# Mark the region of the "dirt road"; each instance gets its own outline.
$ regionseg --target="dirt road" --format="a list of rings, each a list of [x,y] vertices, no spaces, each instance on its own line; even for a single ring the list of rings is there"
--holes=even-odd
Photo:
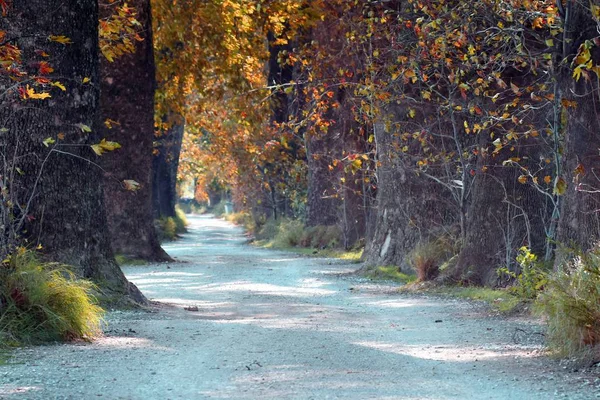
[[[190,234],[165,249],[182,263],[123,268],[127,276],[151,299],[172,305],[153,312],[109,312],[106,336],[92,344],[57,345],[17,350],[9,365],[0,366],[0,399],[446,399],[588,399],[600,397],[597,381],[568,372],[541,356],[540,327],[529,321],[486,317],[480,306],[460,301],[398,295],[394,287],[344,275],[358,267],[330,260],[304,258],[286,253],[254,248],[244,244],[243,232],[227,223],[205,216],[191,218]]]

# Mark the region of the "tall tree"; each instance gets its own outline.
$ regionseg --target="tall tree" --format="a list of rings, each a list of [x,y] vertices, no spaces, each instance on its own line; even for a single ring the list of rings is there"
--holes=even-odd
[[[4,72],[16,73],[17,78],[9,83],[4,76],[2,83],[8,90],[2,99],[0,122],[2,126],[2,157],[5,177],[12,176],[12,180],[3,180],[3,193],[12,193],[13,201],[2,204],[12,209],[13,218],[24,218],[27,223],[21,232],[31,245],[38,245],[49,259],[72,265],[80,276],[91,278],[108,290],[132,296],[142,302],[144,298],[136,288],[128,282],[115,262],[110,245],[101,185],[101,170],[95,163],[96,157],[90,146],[99,143],[98,127],[99,76],[98,51],[98,13],[97,2],[92,0],[67,0],[58,4],[41,0],[13,2],[7,11],[9,17],[3,17],[1,29],[6,39],[1,51],[7,51],[7,43],[18,48],[18,56],[11,65],[3,64]],[[22,55],[25,61],[20,67],[15,65]]]
[[[156,218],[165,217],[175,217],[175,209],[177,201],[177,180],[179,161],[182,145],[184,133],[184,123],[183,118],[178,117],[167,131],[159,133],[155,143],[157,143],[154,154],[152,166],[152,189],[154,214]]]
[[[567,68],[563,68],[561,78],[561,91],[569,107],[562,110],[564,129],[566,135],[563,156],[564,173],[562,177],[564,196],[560,222],[558,241],[568,247],[574,246],[583,250],[589,250],[600,238],[600,221],[598,214],[600,203],[600,181],[598,172],[600,168],[600,157],[598,151],[600,147],[600,136],[598,132],[600,125],[600,98],[598,94],[600,90],[598,83],[600,56],[597,44],[600,38],[597,30],[600,23],[600,7],[597,2],[583,3],[578,1],[568,0],[564,8],[563,15],[565,33],[558,57]]]
[[[103,183],[105,201],[113,248],[115,252],[151,261],[166,261],[171,259],[161,247],[153,223],[152,192],[152,166],[154,131],[155,64],[153,51],[152,14],[149,0],[133,0],[123,7],[117,9],[117,22],[128,22],[120,19],[135,18],[141,27],[134,37],[124,39],[125,43],[111,43],[109,39],[102,50],[105,56],[101,61],[101,88],[100,107],[104,125],[101,132],[103,136],[117,142],[121,145],[120,149],[102,158],[102,165],[105,171]],[[111,30],[115,11],[111,4],[105,4],[101,9],[100,29]],[[133,46],[132,42],[137,40],[136,48],[133,52],[124,54],[114,54],[113,48],[118,48],[117,44]],[[123,181],[138,185],[135,191],[127,190]]]

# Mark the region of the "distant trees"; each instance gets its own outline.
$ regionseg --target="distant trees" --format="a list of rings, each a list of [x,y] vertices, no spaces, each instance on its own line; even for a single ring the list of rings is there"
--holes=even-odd
[[[276,132],[268,146],[290,147],[290,143],[303,145],[304,152],[283,153],[296,158],[306,168],[306,210],[299,209],[308,225],[336,224],[345,232],[359,232],[347,245],[362,237],[366,239],[365,259],[368,265],[395,264],[406,270],[415,267],[416,258],[443,268],[442,280],[495,285],[499,266],[515,272],[519,267],[514,259],[523,245],[549,262],[558,243],[588,248],[600,234],[597,218],[598,177],[595,173],[598,147],[592,133],[598,122],[595,111],[597,78],[598,6],[594,3],[514,0],[462,2],[449,0],[436,2],[313,2],[283,11],[269,2],[254,10],[256,16],[268,11],[282,19],[284,28],[270,38],[272,44],[278,41],[277,57],[280,68],[293,68],[292,79],[269,79],[270,98],[277,98],[288,110],[275,109],[277,130],[252,130],[251,126],[266,126],[265,118],[235,119],[249,124],[242,142],[222,141],[218,153],[239,161],[250,155],[232,175],[218,174],[242,198],[269,199],[252,195],[258,188],[274,190],[273,181],[259,160],[272,152],[260,147],[263,132]],[[277,181],[276,196],[285,197],[288,180]],[[224,96],[229,102],[240,93],[249,93],[231,88]],[[222,11],[238,13],[233,0]],[[262,24],[246,26],[261,35]],[[210,114],[210,104],[202,112]],[[261,54],[259,44],[254,54]]]

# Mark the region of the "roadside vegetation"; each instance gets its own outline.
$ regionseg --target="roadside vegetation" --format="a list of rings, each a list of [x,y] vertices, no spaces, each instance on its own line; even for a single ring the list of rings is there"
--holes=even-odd
[[[162,217],[155,221],[155,227],[158,237],[161,242],[177,240],[180,234],[187,232],[187,228],[188,222],[185,213],[178,204],[175,209],[175,215],[172,217]]]
[[[103,309],[99,306],[94,295],[97,288],[91,281],[76,278],[68,266],[41,262],[33,251],[20,248],[0,265],[0,347],[14,346],[24,344],[33,344],[61,340],[90,340],[101,334]]]

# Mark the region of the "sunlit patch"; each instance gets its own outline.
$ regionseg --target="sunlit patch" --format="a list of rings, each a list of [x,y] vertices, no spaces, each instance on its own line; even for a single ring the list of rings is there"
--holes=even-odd
[[[390,343],[366,341],[354,342],[353,344],[369,348],[396,354],[414,357],[427,360],[461,362],[470,362],[511,357],[528,358],[534,357],[538,355],[538,347],[512,345],[500,346],[470,347],[448,346],[403,345],[396,343]]]
[[[424,307],[439,306],[439,304],[431,303],[431,302],[412,299],[411,300],[405,299],[395,299],[391,300],[386,300],[372,301],[364,302],[363,305],[385,308],[401,308],[420,307]]]
[[[84,347],[90,349],[97,347],[112,349],[139,349],[143,348],[164,351],[174,351],[167,347],[157,345],[152,341],[148,339],[142,338],[133,337],[113,336],[105,337],[101,339],[94,343],[94,346]]]
[[[206,293],[235,292],[248,292],[252,294],[259,295],[283,296],[294,297],[317,296],[324,296],[336,293],[335,291],[331,290],[306,287],[282,286],[264,283],[258,283],[246,281],[236,281],[232,282],[188,287],[188,290],[194,290]]]
[[[15,395],[24,394],[41,390],[41,388],[36,386],[21,386],[9,385],[0,386],[0,399],[2,396]]]

